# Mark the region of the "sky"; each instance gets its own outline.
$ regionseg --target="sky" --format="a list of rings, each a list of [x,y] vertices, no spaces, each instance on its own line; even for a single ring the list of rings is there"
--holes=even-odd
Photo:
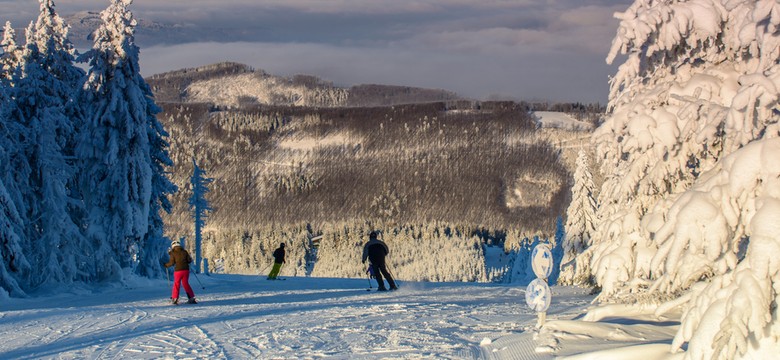
[[[268,0],[135,0],[129,8],[142,23],[156,25],[138,31],[136,39],[141,49],[141,68],[144,76],[168,71],[227,61],[244,63],[275,75],[310,74],[342,86],[372,83],[446,89],[468,98],[594,102],[607,102],[609,76],[615,73],[619,64],[609,65],[604,61],[619,23],[612,15],[629,7],[631,0]],[[38,3],[31,0],[0,0],[4,18],[17,28],[23,27],[38,15]],[[55,0],[56,10],[63,17],[82,11],[102,11],[110,2],[90,0]]]

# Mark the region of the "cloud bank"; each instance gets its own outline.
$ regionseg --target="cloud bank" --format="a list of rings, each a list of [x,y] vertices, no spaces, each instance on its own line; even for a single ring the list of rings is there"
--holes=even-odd
[[[383,83],[448,89],[468,97],[480,99],[495,97],[565,101],[606,102],[609,77],[616,70],[603,61],[619,23],[612,16],[613,12],[625,10],[632,1],[598,0],[481,0],[264,0],[135,0],[131,7],[137,18],[172,26],[156,32],[139,29],[137,39],[142,51],[142,68],[145,75],[228,60],[241,62],[280,75],[303,73],[319,76],[338,84]],[[7,19],[18,28],[37,15],[37,2],[26,0],[0,1]],[[82,0],[56,0],[58,12],[63,15],[80,11],[101,11],[108,3]]]

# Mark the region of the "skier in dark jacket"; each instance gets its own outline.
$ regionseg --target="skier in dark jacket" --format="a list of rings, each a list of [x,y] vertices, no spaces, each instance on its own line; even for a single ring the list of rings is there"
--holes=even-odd
[[[389,250],[386,244],[382,241],[378,239],[378,234],[376,231],[372,231],[369,235],[369,241],[364,246],[362,260],[364,264],[367,258],[370,262],[378,284],[378,291],[387,291],[383,280],[383,276],[386,278],[389,285],[390,290],[397,290],[397,287],[393,278],[387,269],[385,261],[385,257],[389,254]]]
[[[197,303],[194,293],[188,282],[189,274],[190,272],[189,265],[192,261],[192,258],[186,250],[182,248],[179,239],[172,242],[172,248],[168,253],[170,258],[168,263],[162,264],[166,268],[174,265],[174,280],[171,299],[173,304],[178,304],[180,286],[183,286],[188,297],[188,303]]]
[[[273,255],[274,259],[274,264],[272,269],[268,276],[267,280],[276,280],[282,266],[285,262],[285,244],[281,243],[279,247],[274,251]]]

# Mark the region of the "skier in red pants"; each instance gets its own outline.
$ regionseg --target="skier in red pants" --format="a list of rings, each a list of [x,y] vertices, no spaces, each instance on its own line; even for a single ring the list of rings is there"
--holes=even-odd
[[[164,264],[164,267],[174,266],[174,280],[171,299],[173,304],[178,304],[180,286],[183,286],[188,297],[188,303],[195,304],[196,302],[194,293],[189,284],[189,265],[193,260],[187,251],[181,247],[181,242],[177,240],[172,243],[172,248],[169,252],[170,259],[169,262]]]

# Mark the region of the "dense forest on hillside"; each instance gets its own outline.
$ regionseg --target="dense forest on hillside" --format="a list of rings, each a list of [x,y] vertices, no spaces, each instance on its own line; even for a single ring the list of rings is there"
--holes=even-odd
[[[548,144],[524,140],[537,130],[526,108],[514,102],[482,102],[458,101],[378,107],[316,108],[265,105],[235,109],[218,109],[209,104],[160,103],[164,111],[158,116],[171,134],[172,179],[181,190],[172,197],[174,212],[166,218],[168,236],[192,238],[192,222],[186,200],[192,195],[188,184],[193,156],[213,180],[208,198],[214,210],[207,221],[204,247],[205,257],[243,258],[239,264],[232,260],[226,269],[235,272],[259,270],[277,242],[286,241],[292,250],[301,247],[296,261],[304,265],[312,255],[307,240],[318,233],[345,240],[348,247],[359,248],[367,229],[378,228],[390,233],[416,233],[408,229],[427,228],[432,233],[445,233],[445,227],[462,229],[442,236],[456,243],[472,244],[490,233],[504,233],[507,229],[527,235],[552,234],[556,217],[565,212],[570,184],[568,169],[560,162],[558,151]],[[485,280],[484,271],[467,277],[451,274],[458,279]],[[430,242],[434,236],[416,234],[416,242]],[[340,270],[340,275],[355,275],[356,269]],[[451,279],[423,273],[424,279]],[[297,270],[290,266],[286,271],[302,274],[301,264]],[[467,254],[473,250],[470,244],[462,249]],[[314,274],[324,274],[322,266]]]
[[[556,151],[546,144],[524,144],[514,140],[535,129],[530,117],[517,103],[481,103],[478,109],[470,103],[432,103],[391,107],[326,109],[264,106],[241,110],[210,111],[210,106],[202,104],[162,104],[165,112],[160,115],[171,135],[171,155],[175,163],[174,178],[182,190],[174,198],[174,203],[183,202],[189,196],[185,181],[191,169],[193,155],[214,179],[210,201],[216,210],[209,223],[215,227],[239,227],[262,223],[336,222],[348,219],[379,219],[401,223],[419,223],[436,220],[496,227],[519,226],[536,229],[552,229],[551,219],[564,210],[569,173],[558,161]],[[178,207],[170,226],[180,232],[189,224],[186,207]]]
[[[532,103],[505,101],[472,101],[443,90],[367,84],[342,89],[314,76],[277,77],[241,64],[224,63],[156,75],[148,80],[163,111],[157,116],[170,134],[171,178],[180,191],[172,196],[173,212],[165,217],[167,236],[193,238],[193,221],[188,207],[194,158],[213,180],[207,199],[213,209],[205,225],[203,251],[206,258],[222,260],[221,268],[230,272],[257,272],[270,262],[270,254],[279,242],[286,242],[295,266],[285,267],[286,275],[360,276],[360,262],[340,263],[358,254],[369,230],[381,230],[386,241],[400,253],[390,262],[406,279],[431,280],[493,281],[498,276],[485,270],[482,243],[493,243],[509,252],[525,250],[534,237],[552,238],[557,218],[564,213],[570,197],[572,152],[588,134],[556,129],[540,129],[532,110],[566,110],[573,118],[582,113],[590,121],[601,118],[601,105]],[[444,256],[449,262],[444,273],[436,261]],[[321,234],[323,238],[319,248],[309,240]]]

